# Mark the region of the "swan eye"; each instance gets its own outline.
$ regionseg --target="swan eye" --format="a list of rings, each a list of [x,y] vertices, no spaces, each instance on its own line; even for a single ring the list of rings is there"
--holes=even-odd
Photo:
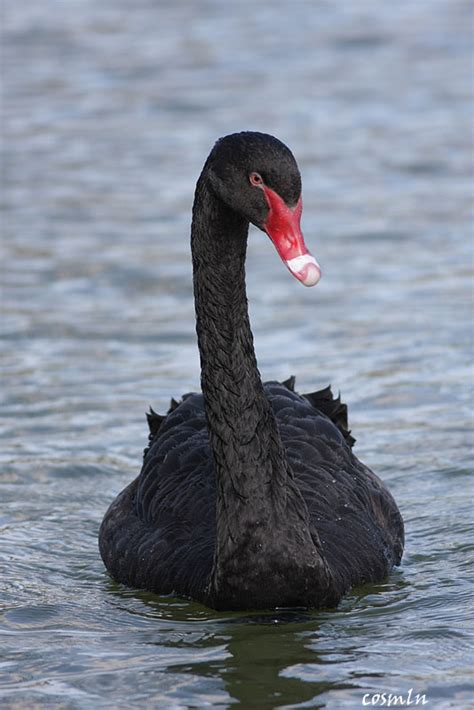
[[[254,186],[259,186],[263,185],[263,180],[260,174],[256,172],[252,172],[249,177],[250,183]]]

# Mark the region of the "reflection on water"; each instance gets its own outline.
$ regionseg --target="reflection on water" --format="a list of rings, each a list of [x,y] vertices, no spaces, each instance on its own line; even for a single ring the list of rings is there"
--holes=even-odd
[[[182,707],[239,703],[244,707],[359,707],[365,692],[424,692],[435,708],[467,707],[469,695],[469,496],[472,450],[470,397],[472,317],[471,147],[471,4],[462,0],[371,2],[242,2],[230,7],[217,1],[174,3],[46,0],[40,4],[7,2],[5,15],[2,228],[2,328],[4,381],[1,416],[1,636],[0,696],[5,706]],[[302,390],[333,384],[348,402],[359,455],[387,480],[406,519],[407,547],[403,565],[384,584],[353,590],[337,610],[316,613],[297,610],[252,614],[219,614],[189,602],[125,589],[108,580],[96,549],[97,528],[108,503],[136,472],[146,440],[144,413],[149,405],[163,411],[171,397],[196,388],[199,376],[194,330],[188,233],[194,183],[212,143],[219,135],[248,128],[272,132],[291,146],[301,166],[304,189],[303,226],[307,242],[323,266],[323,279],[315,290],[305,290],[290,279],[262,234],[252,230],[247,273],[251,312],[260,367],[267,380],[295,375]]]

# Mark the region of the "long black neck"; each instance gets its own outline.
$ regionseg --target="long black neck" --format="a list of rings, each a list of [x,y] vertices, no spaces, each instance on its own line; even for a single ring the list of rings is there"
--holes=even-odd
[[[211,447],[214,455],[217,494],[216,517],[216,555],[209,593],[215,606],[220,602],[232,606],[237,598],[242,602],[242,577],[246,576],[250,607],[254,603],[263,583],[268,585],[264,603],[272,604],[272,577],[283,563],[292,566],[304,563],[313,572],[321,564],[318,551],[319,542],[310,531],[308,510],[289,468],[273,412],[265,393],[257,366],[249,320],[245,284],[245,264],[248,222],[216,196],[208,182],[205,169],[197,185],[193,211],[192,246],[198,343],[201,357],[202,386]],[[288,604],[301,592],[301,578],[299,590],[288,589]],[[308,585],[308,594],[316,586],[313,578]]]
[[[204,177],[198,183],[193,213],[192,246],[198,343],[201,357],[201,377],[212,450],[214,454],[218,484],[224,496],[228,493],[243,501],[264,496],[267,501],[269,492],[284,485],[288,476],[288,469],[275,419],[265,394],[257,366],[249,320],[245,284],[245,263],[248,228],[248,222],[228,207],[214,195]]]

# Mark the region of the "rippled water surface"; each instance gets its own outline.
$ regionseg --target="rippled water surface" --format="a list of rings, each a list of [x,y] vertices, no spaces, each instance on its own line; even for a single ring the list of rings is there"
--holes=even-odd
[[[42,0],[41,4],[5,0],[3,139],[4,143],[2,292],[1,539],[0,703],[3,707],[126,708],[161,707],[361,707],[364,693],[424,693],[432,708],[469,708],[472,599],[469,588],[472,439],[470,434],[472,233],[468,219],[472,194],[471,2],[459,0],[402,0],[392,3],[341,0],[157,2],[150,0]],[[323,279],[316,289],[305,289],[291,279],[263,234],[252,230],[248,262],[248,290],[260,369],[267,380],[296,374],[300,388],[316,389],[331,382],[349,404],[357,454],[388,482],[406,519],[407,541],[403,565],[382,585],[353,590],[335,611],[222,615],[181,599],[161,598],[117,586],[107,577],[97,551],[97,529],[107,505],[138,470],[147,435],[144,413],[150,404],[163,412],[171,397],[199,386],[188,237],[194,181],[215,138],[245,127],[274,133],[291,146],[301,166],[304,188],[303,232],[323,267]]]

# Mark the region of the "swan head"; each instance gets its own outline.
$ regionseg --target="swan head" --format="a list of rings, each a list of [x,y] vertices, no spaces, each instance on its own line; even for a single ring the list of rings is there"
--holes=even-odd
[[[301,178],[295,158],[285,144],[271,135],[255,132],[243,132],[224,137],[217,141],[206,163],[206,169],[211,185],[217,196],[236,212],[263,231],[269,236],[282,260],[293,275],[306,286],[312,286],[318,283],[322,273],[319,264],[306,247],[300,225],[302,209]]]

